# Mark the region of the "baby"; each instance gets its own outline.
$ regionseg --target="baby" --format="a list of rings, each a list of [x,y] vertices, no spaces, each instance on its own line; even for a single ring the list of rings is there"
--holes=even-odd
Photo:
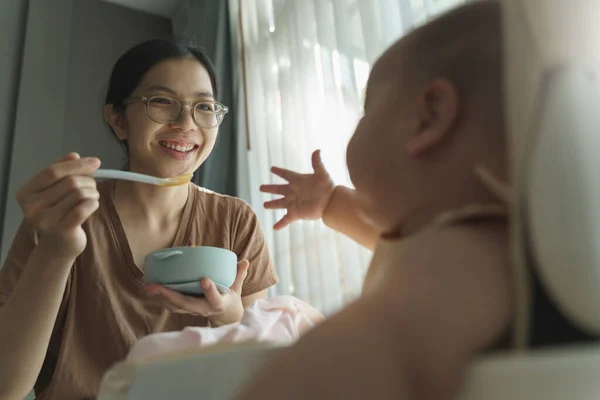
[[[219,345],[258,342],[274,345],[289,345],[298,340],[301,335],[323,320],[323,315],[317,310],[306,303],[291,296],[279,296],[267,299],[259,299],[251,306],[246,309],[240,322],[213,328],[207,327],[188,327],[180,331],[152,334],[141,339],[133,346],[128,355],[127,360],[136,361],[158,357],[167,354]]]
[[[297,344],[283,351],[238,395],[240,399],[363,399],[452,399],[458,394],[466,366],[475,355],[507,345],[514,324],[513,291],[509,258],[507,206],[503,188],[508,176],[507,155],[503,124],[501,13],[498,1],[477,1],[458,8],[409,33],[386,51],[374,65],[369,80],[364,114],[347,149],[347,163],[356,191],[335,189],[327,183],[317,155],[312,164],[339,207],[325,222],[355,236],[359,242],[376,249],[361,298],[306,334]],[[286,196],[268,204],[267,208],[288,207],[288,215],[278,227],[297,219],[312,217],[301,212],[294,194],[293,175],[289,185],[272,185],[262,189]],[[365,218],[348,222],[352,209],[361,209]],[[361,226],[370,226],[378,240],[366,235]]]

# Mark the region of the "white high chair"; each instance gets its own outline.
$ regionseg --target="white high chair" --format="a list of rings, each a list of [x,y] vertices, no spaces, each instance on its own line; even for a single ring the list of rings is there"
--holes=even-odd
[[[520,308],[517,323],[519,332],[517,353],[493,356],[477,361],[471,368],[461,400],[531,399],[558,400],[574,399],[583,400],[600,398],[600,345],[594,343],[572,344],[528,350],[526,344],[529,316],[527,283],[530,278],[524,271],[534,269],[550,300],[566,320],[585,335],[600,337],[600,31],[596,26],[600,18],[600,1],[593,0],[505,0],[503,4],[505,53],[507,129],[509,134],[513,180],[512,245],[513,259],[517,272],[517,298]]]
[[[180,354],[174,354],[158,358],[151,362],[122,362],[111,369],[105,374],[97,400],[143,400],[190,399],[225,400],[230,398],[242,383],[246,381],[279,347],[262,344],[240,344],[234,345],[218,346]]]
[[[517,351],[485,357],[475,362],[469,370],[461,400],[539,400],[600,399],[600,345],[590,343],[532,350],[527,350],[528,310],[527,270],[535,265],[537,275],[557,308],[573,325],[592,336],[600,336],[600,246],[595,245],[600,242],[600,28],[596,28],[600,15],[600,0],[505,0],[503,4],[504,19],[507,123],[512,152],[514,209],[512,215],[512,245],[517,274],[516,286],[520,311],[517,324],[519,334]],[[168,357],[146,364],[119,364],[106,374],[98,400],[122,400],[180,398],[228,399],[277,348],[258,345],[248,345]]]

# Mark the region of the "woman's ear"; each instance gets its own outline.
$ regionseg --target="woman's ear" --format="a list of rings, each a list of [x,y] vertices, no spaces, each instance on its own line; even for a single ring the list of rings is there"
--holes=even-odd
[[[439,78],[429,82],[419,96],[417,106],[418,128],[415,134],[411,137],[406,145],[406,151],[413,156],[417,156],[433,148],[454,132],[458,121],[460,108],[460,98],[458,90],[454,84],[448,80]]]
[[[127,133],[125,119],[123,114],[115,110],[113,104],[108,104],[104,106],[104,116],[106,121],[110,126],[119,140],[127,140]]]

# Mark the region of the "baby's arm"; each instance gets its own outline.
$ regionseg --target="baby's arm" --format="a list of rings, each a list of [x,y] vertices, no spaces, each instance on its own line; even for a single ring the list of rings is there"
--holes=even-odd
[[[424,234],[397,262],[397,269],[391,270],[382,287],[370,291],[357,301],[310,332],[293,347],[281,353],[237,398],[246,400],[293,399],[328,399],[333,398],[356,399],[372,398],[391,399],[453,399],[460,388],[466,366],[481,351],[489,347],[507,331],[511,318],[511,294],[508,263],[508,248],[505,227],[491,223],[434,229]]]
[[[335,230],[349,237],[355,241],[371,250],[374,250],[378,239],[378,235],[373,226],[366,218],[359,207],[355,190],[342,186],[337,186],[334,191],[326,208],[323,214],[323,220],[326,225]]]

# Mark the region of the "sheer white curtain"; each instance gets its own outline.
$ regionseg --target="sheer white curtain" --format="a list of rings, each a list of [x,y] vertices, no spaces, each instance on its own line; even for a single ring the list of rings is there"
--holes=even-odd
[[[259,184],[280,182],[268,170],[274,165],[302,172],[311,172],[310,155],[314,149],[321,149],[326,166],[337,184],[350,185],[345,162],[345,148],[361,114],[366,83],[371,65],[382,52],[405,32],[440,12],[463,2],[457,0],[229,0],[234,36],[234,57],[237,62],[236,81],[241,140],[238,148],[240,193],[258,211],[281,282],[272,292],[279,294],[289,294],[299,297],[328,314],[358,296],[371,254],[347,238],[330,230],[320,221],[297,222],[280,232],[273,232],[272,226],[284,213],[263,210],[262,203],[271,197],[258,192]],[[240,52],[243,39],[246,56],[246,92],[244,97]],[[249,127],[250,151],[246,146],[246,120]],[[240,32],[240,3],[243,36]],[[247,121],[243,112],[246,105],[248,112]]]

